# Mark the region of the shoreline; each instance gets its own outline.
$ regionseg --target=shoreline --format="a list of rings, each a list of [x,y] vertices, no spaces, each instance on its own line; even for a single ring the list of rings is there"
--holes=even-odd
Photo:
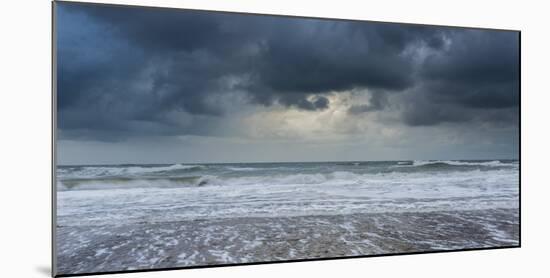
[[[226,264],[293,260],[431,251],[498,247],[519,245],[519,208],[478,210],[418,212],[362,213],[343,215],[320,215],[281,217],[246,217],[188,220],[183,221],[93,226],[57,226],[58,273],[82,273]]]

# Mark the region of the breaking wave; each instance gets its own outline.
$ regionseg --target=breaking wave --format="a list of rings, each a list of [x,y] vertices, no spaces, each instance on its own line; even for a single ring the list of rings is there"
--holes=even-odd
[[[421,172],[394,172],[370,174],[361,174],[345,171],[337,171],[329,173],[299,173],[287,175],[276,174],[270,175],[237,176],[233,177],[210,175],[200,175],[176,177],[117,177],[65,179],[58,180],[58,189],[63,190],[129,189],[134,188],[176,188],[213,186],[238,188],[242,186],[249,186],[261,188],[271,188],[279,186],[293,185],[298,186],[318,185],[335,187],[360,185],[364,186],[384,184],[390,186],[412,179],[420,179],[425,183],[434,183],[455,178],[473,177],[486,177],[488,174],[476,169],[471,171],[457,172],[452,175],[445,173],[427,175]],[[496,170],[491,174],[497,176],[515,174],[505,170]]]
[[[58,170],[58,174],[60,177],[81,178],[106,177],[115,177],[136,176],[146,174],[151,174],[178,171],[187,171],[200,170],[206,167],[202,165],[173,164],[174,165],[158,166],[86,166],[76,166]]]
[[[411,162],[398,162],[396,167],[427,167],[464,166],[471,166],[494,167],[514,167],[518,164],[511,162],[503,162],[498,160],[488,161],[463,161],[441,160],[430,160],[426,161],[422,160],[416,160]]]

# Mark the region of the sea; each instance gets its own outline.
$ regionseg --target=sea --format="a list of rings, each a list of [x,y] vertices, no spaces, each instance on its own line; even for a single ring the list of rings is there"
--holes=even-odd
[[[56,237],[59,269],[64,273],[83,273],[109,271],[304,259],[492,247],[519,246],[519,160],[403,160],[399,161],[379,161],[268,163],[84,165],[57,166],[57,182]]]

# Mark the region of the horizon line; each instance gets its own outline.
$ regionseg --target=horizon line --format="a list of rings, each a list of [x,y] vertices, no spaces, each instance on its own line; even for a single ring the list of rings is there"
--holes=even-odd
[[[243,162],[178,162],[156,163],[134,162],[130,163],[126,162],[122,163],[103,163],[81,164],[61,164],[55,165],[56,167],[61,166],[109,166],[132,165],[173,165],[177,164],[186,165],[193,165],[200,164],[204,165],[227,164],[271,164],[281,163],[279,164],[288,163],[342,163],[367,162],[389,162],[412,161],[496,161],[506,160],[517,161],[521,160],[518,158],[484,158],[482,159],[402,159],[380,160],[345,160],[323,161],[265,161]]]

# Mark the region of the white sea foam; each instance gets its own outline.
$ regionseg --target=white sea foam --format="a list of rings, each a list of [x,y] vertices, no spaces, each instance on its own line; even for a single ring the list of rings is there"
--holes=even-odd
[[[74,225],[91,225],[184,220],[235,217],[260,217],[310,215],[323,215],[373,212],[401,212],[463,210],[497,208],[516,208],[518,204],[518,193],[519,173],[518,169],[497,168],[489,171],[477,170],[435,173],[417,172],[397,172],[373,174],[360,174],[347,171],[337,171],[325,174],[319,173],[283,175],[226,177],[212,176],[204,176],[197,180],[197,186],[137,187],[106,187],[93,190],[58,191],[58,223]]]

